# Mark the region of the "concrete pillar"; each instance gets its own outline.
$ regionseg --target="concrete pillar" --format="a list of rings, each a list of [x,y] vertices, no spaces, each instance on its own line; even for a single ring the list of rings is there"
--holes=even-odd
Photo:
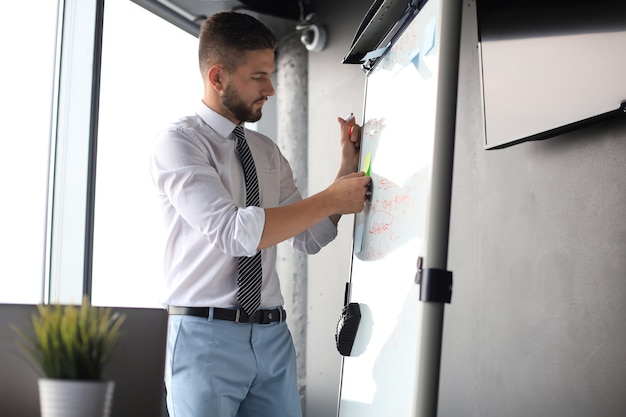
[[[290,164],[298,187],[304,198],[308,193],[308,52],[301,42],[299,33],[293,33],[280,39],[276,67],[277,112],[278,116],[277,143]],[[294,251],[288,244],[283,243],[278,246],[277,268],[285,301],[285,307],[288,313],[287,322],[293,336],[297,357],[299,391],[304,410],[306,371],[307,286],[307,256]]]

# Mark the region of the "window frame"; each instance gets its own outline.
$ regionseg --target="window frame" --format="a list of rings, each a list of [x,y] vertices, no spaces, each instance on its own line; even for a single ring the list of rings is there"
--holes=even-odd
[[[57,73],[54,98],[50,161],[51,171],[50,176],[47,248],[46,252],[43,303],[79,303],[84,294],[91,298],[91,270],[95,185],[95,158],[97,150],[97,138],[100,66],[102,43],[104,0],[63,0],[59,3],[60,15],[57,55]]]

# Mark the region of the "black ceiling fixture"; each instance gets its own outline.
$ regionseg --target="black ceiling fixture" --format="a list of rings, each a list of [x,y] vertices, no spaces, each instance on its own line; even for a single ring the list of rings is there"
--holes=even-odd
[[[272,16],[292,20],[297,22],[303,19],[310,11],[309,9],[308,11],[309,1],[290,0],[239,0],[244,4],[247,9]]]
[[[253,14],[280,36],[287,31],[293,30],[294,26],[304,23],[309,24],[315,20],[315,14],[311,12],[311,0],[171,0],[132,0],[132,1],[174,25],[197,37],[200,30],[200,26],[206,17],[217,12],[228,10],[234,10]]]

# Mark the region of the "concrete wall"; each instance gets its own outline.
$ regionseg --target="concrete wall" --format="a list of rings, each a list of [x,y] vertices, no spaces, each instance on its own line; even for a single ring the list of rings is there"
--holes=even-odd
[[[439,416],[623,416],[626,404],[626,273],[626,119],[605,123],[544,141],[528,143],[501,150],[484,151],[480,105],[475,10],[474,0],[464,3],[461,62],[449,256],[449,268],[454,272],[455,284],[452,304],[446,309]]]
[[[605,123],[544,141],[528,143],[497,151],[485,151],[479,88],[475,4],[474,0],[463,2],[464,11],[449,259],[449,269],[454,272],[455,283],[452,304],[446,307],[439,406],[439,416],[622,416],[626,406],[626,273],[626,120]],[[325,51],[309,54],[309,192],[319,191],[333,179],[338,160],[336,117],[354,111],[361,124],[365,74],[358,67],[339,64],[349,48],[355,31],[370,2],[351,0],[343,2],[317,2],[318,21],[329,29],[329,43]],[[335,416],[341,360],[334,346],[334,328],[343,300],[344,283],[349,279],[352,217],[341,220],[340,237],[321,253],[309,258],[309,276],[307,364],[307,417]]]
[[[282,116],[278,119],[277,142],[284,155],[290,163],[296,183],[303,195],[308,195],[308,52],[300,41],[298,33],[293,32],[280,40],[276,74],[276,95],[277,113]],[[281,288],[285,300],[284,307],[288,313],[287,322],[292,334],[297,357],[298,387],[301,399],[305,402],[306,374],[307,281],[307,255],[295,251],[286,241],[278,245],[276,269],[281,281]]]

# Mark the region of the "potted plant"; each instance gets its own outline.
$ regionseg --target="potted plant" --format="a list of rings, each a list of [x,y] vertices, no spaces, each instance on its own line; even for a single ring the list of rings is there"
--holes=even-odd
[[[124,315],[115,312],[109,308],[92,306],[85,296],[81,306],[55,304],[51,305],[39,305],[32,317],[32,326],[27,330],[12,326],[18,337],[17,342],[44,376],[38,380],[42,417],[109,417],[115,382],[102,380],[102,371],[110,358],[120,336],[120,329],[125,319]]]

